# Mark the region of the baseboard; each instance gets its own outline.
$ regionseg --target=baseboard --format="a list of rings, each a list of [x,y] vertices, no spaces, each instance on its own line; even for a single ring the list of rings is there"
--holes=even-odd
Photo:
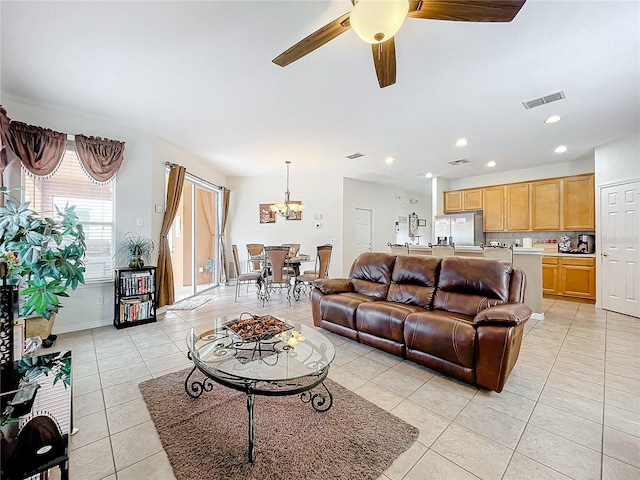
[[[102,321],[98,320],[93,322],[87,322],[66,324],[60,325],[54,325],[52,333],[59,334],[74,332],[78,331],[83,330],[113,325],[113,319],[107,319]]]
[[[534,320],[544,320],[545,318],[545,317],[544,313],[532,313],[531,317],[530,318]]]

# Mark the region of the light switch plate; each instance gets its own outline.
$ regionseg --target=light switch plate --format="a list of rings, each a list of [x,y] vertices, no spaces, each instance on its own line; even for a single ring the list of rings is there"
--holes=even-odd
[[[136,226],[139,227],[143,227],[144,225],[144,218],[140,217],[139,216],[136,220]]]

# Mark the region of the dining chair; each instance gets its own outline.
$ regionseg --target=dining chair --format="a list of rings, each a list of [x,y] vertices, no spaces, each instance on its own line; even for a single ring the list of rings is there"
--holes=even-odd
[[[269,300],[271,292],[277,290],[279,293],[286,289],[287,299],[290,302],[291,278],[285,267],[285,263],[289,250],[289,246],[265,246],[264,249],[267,260],[267,269],[268,273],[265,277],[265,294],[263,297],[263,306],[265,300]]]
[[[299,243],[283,243],[282,246],[286,246],[289,247],[289,252],[288,256],[291,257],[295,257],[299,254],[301,244]]]
[[[252,257],[260,256],[264,254],[264,244],[255,244],[246,244],[249,259]],[[256,271],[261,271],[261,261],[253,261],[248,260],[248,265],[251,264],[251,270]]]
[[[444,258],[452,256],[455,256],[455,246],[453,242],[449,245],[433,245],[429,242],[429,246],[432,250],[432,255],[437,257]]]
[[[332,250],[332,245],[329,244],[317,246],[316,267],[314,270],[308,270],[295,278],[294,291],[294,299],[299,300],[301,291],[309,286],[309,293],[311,292],[310,287],[312,282],[321,278],[327,278],[328,274]]]
[[[257,271],[250,272],[246,273],[241,273],[237,245],[233,244],[232,247],[233,258],[235,266],[236,272],[236,286],[234,302],[235,300],[237,302],[240,284],[246,284],[248,289],[249,284],[256,284],[259,292],[260,288],[261,272]]]
[[[481,249],[482,249],[484,258],[488,258],[498,260],[509,263],[509,264],[513,264],[513,244],[506,246],[492,246],[481,244]]]

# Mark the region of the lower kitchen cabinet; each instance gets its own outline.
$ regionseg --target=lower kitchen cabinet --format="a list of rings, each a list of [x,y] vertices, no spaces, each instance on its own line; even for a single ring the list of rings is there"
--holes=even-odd
[[[543,256],[542,267],[543,293],[554,296],[560,296],[585,299],[590,300],[595,300],[595,258],[581,258],[549,256]]]
[[[542,272],[543,294],[559,294],[558,269],[559,257],[542,257]]]

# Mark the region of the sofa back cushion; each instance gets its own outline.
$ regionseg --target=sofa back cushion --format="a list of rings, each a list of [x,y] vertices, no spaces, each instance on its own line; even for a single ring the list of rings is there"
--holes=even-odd
[[[397,303],[410,304],[429,309],[431,305],[441,260],[442,259],[433,256],[413,255],[399,255],[396,260],[392,275],[392,280],[387,297],[388,301]]]
[[[396,259],[396,255],[384,253],[363,253],[357,257],[352,266],[349,277],[352,281],[354,292],[366,295],[382,300],[386,299],[393,269]]]
[[[446,257],[442,262],[437,288],[433,303],[433,308],[473,316],[486,308],[505,303],[509,301],[510,285],[512,266],[504,262],[482,258],[456,257]]]

